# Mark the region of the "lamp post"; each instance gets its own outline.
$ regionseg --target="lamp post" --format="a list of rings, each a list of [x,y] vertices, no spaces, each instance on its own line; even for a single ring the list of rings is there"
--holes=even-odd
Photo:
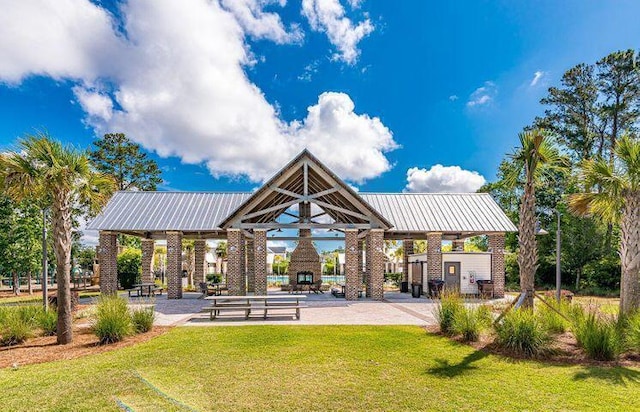
[[[555,209],[557,216],[556,244],[556,298],[558,303],[560,303],[561,297],[561,214],[559,210]]]

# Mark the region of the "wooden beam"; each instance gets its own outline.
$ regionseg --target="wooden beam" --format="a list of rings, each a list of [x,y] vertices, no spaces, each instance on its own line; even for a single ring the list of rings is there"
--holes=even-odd
[[[283,189],[279,187],[273,187],[272,189],[277,192],[288,196],[293,197],[297,199],[304,199],[305,196],[303,195],[298,194],[285,189]]]
[[[303,167],[303,193],[304,197],[309,195],[308,190],[308,162],[304,160]]]
[[[372,225],[368,224],[335,223],[327,224],[299,223],[288,223],[270,222],[268,223],[241,223],[239,228],[246,229],[322,229],[370,229]]]
[[[337,211],[341,213],[353,216],[367,221],[371,221],[371,217],[357,212],[352,211],[348,209],[337,206],[315,199],[310,201],[322,207],[323,206],[330,209]]]
[[[290,201],[277,205],[255,212],[245,215],[239,217],[240,221],[244,220],[259,216],[267,213],[282,209],[285,209],[295,204],[299,203],[298,199]]]
[[[285,236],[268,236],[267,241],[273,240],[284,241],[298,241],[302,239],[309,239],[313,241],[344,241],[344,237],[329,237],[325,236],[311,237],[305,237]]]

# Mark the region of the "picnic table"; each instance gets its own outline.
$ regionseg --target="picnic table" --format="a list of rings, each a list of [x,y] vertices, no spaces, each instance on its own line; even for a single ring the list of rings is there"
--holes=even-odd
[[[211,301],[210,305],[202,309],[202,312],[206,312],[210,313],[210,319],[214,320],[219,316],[221,312],[239,312],[244,313],[244,320],[248,319],[253,314],[257,313],[261,314],[262,318],[266,319],[270,312],[277,311],[294,311],[296,319],[300,320],[300,309],[306,306],[300,302],[307,297],[303,295],[259,295],[255,296],[209,296],[204,299]]]
[[[142,297],[145,296],[149,297],[151,296],[155,296],[155,293],[162,294],[162,287],[156,287],[155,283],[141,283],[139,284],[134,284],[132,289],[127,289],[129,297],[134,296]],[[132,295],[133,292],[136,295]]]

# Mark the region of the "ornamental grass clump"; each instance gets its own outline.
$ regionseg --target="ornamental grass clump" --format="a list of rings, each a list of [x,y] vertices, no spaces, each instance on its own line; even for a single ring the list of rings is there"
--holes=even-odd
[[[519,309],[510,311],[505,315],[500,323],[496,325],[496,343],[504,349],[515,354],[528,357],[536,356],[547,349],[551,339],[548,332],[542,323],[531,310],[523,309]]]
[[[47,310],[41,310],[38,315],[36,320],[38,326],[41,330],[43,336],[52,336],[56,334],[57,328],[57,312],[51,308]]]
[[[98,299],[92,327],[95,334],[98,337],[101,344],[106,344],[120,341],[133,332],[133,326],[131,317],[127,305],[127,301],[115,295],[102,296]]]
[[[140,307],[132,309],[131,313],[131,317],[133,325],[133,328],[136,333],[144,333],[149,331],[152,329],[155,318],[154,306],[149,307]]]
[[[568,321],[557,312],[564,314],[569,312],[567,308],[568,303],[559,304],[556,302],[547,302],[554,308],[552,309],[543,303],[538,303],[536,306],[536,315],[545,328],[550,334],[555,335],[564,333],[568,328]]]
[[[4,310],[2,322],[0,325],[0,345],[5,346],[10,346],[20,344],[32,336],[34,328],[33,324],[25,315],[26,311],[20,310],[23,308],[12,308],[9,310]]]
[[[474,342],[478,340],[482,331],[489,327],[492,319],[490,310],[485,306],[483,305],[476,308],[463,306],[455,311],[453,319],[452,332],[457,335],[461,335],[463,341],[468,342]]]
[[[628,317],[625,323],[625,332],[626,344],[629,349],[637,353],[640,353],[640,311],[638,311]]]
[[[617,321],[615,318],[598,314],[594,311],[590,311],[575,323],[574,328],[574,333],[578,345],[582,347],[585,352],[590,359],[608,361],[617,359],[624,349],[624,343],[622,323]]]
[[[454,320],[457,313],[464,309],[464,306],[461,298],[458,293],[443,292],[439,301],[436,306],[434,313],[435,317],[439,324],[441,332],[447,335],[451,335],[455,334],[454,327]]]

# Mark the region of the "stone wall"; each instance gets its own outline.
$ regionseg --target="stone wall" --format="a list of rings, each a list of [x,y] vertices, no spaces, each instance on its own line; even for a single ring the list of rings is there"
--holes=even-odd
[[[200,282],[206,282],[207,263],[206,262],[206,248],[207,250],[206,240],[202,239],[198,239],[194,241],[194,258],[195,262],[194,273],[194,284],[197,288]]]
[[[367,279],[367,297],[370,297],[375,300],[383,300],[384,296],[384,266],[385,262],[384,245],[384,233],[382,229],[371,229],[366,238],[367,243],[366,248],[367,253],[366,258],[367,266],[369,271]]]
[[[254,260],[254,266],[253,270],[254,276],[254,293],[257,295],[267,295],[267,234],[266,230],[254,230],[253,250]]]
[[[362,284],[362,280],[357,267],[358,263],[358,259],[357,255],[358,251],[357,239],[358,231],[353,229],[347,229],[345,232],[345,285],[345,296],[346,300],[358,300],[358,292],[360,289]]]
[[[155,243],[154,239],[141,239],[141,245],[142,253],[141,262],[142,268],[141,281],[144,283],[150,283],[154,282],[153,266],[153,262]]]
[[[244,237],[240,229],[229,229],[227,232],[227,284],[229,295],[246,295],[245,266],[245,244]]]

